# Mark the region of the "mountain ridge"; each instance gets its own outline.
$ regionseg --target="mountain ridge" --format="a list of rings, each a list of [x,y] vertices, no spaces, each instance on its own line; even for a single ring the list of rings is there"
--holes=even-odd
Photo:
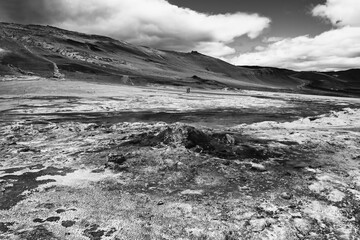
[[[360,69],[350,69],[345,71],[329,72],[301,72],[279,68],[255,66],[236,66],[224,61],[193,51],[187,53],[155,49],[144,46],[137,46],[105,36],[85,34],[66,30],[51,26],[33,25],[25,25],[10,23],[0,23],[0,48],[5,50],[0,53],[0,75],[36,75],[44,77],[51,77],[93,81],[97,81],[137,85],[144,85],[153,84],[194,87],[209,88],[266,89],[280,91],[303,92],[337,95],[360,96]]]

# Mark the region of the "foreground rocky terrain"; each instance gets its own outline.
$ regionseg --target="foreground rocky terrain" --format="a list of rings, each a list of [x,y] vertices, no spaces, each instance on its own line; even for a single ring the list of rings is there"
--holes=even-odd
[[[115,85],[94,84],[72,81],[59,81],[30,77],[9,79],[1,82],[0,163],[0,239],[260,239],[359,239],[360,204],[360,99],[355,99],[250,91],[211,91],[195,90],[188,94],[181,88],[143,88]]]

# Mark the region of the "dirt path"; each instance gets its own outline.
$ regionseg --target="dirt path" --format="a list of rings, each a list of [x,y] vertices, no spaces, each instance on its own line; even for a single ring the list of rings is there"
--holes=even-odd
[[[64,79],[65,77],[65,75],[61,73],[60,72],[58,67],[56,63],[55,62],[50,60],[43,56],[37,56],[44,60],[52,64],[53,66],[54,71],[53,73],[53,77],[56,78],[60,78]],[[24,44],[25,49],[31,53],[32,54],[34,53],[25,45]]]

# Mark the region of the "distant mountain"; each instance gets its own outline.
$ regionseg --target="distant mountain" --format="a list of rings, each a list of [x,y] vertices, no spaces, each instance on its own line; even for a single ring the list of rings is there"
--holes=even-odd
[[[95,35],[89,35],[65,30],[49,26],[29,25],[24,25],[8,23],[0,23],[0,49],[5,50],[0,52],[0,75],[37,75],[45,77],[49,77],[73,79],[139,85],[154,84],[211,88],[269,89],[284,91],[309,92],[323,94],[354,95],[360,96],[360,69],[337,72],[299,72],[283,69],[266,67],[234,66],[224,61],[195,52],[185,53],[154,49],[142,46],[137,46],[107,37]]]

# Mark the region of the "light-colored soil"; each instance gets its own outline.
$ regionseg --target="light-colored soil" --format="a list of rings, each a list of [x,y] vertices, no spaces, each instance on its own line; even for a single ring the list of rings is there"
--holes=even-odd
[[[257,92],[194,91],[187,95],[184,89],[169,88],[165,89],[145,88],[40,79],[23,80],[0,81],[1,104],[0,143],[0,239],[234,239],[359,239],[360,209],[360,105],[358,99],[353,99]],[[106,119],[105,113],[115,117],[129,111],[167,112],[171,114],[184,113],[180,124],[175,120],[160,122],[155,118],[148,120],[130,119],[126,122]],[[187,121],[187,117],[200,111],[211,111],[215,109],[230,109],[250,114],[255,111],[265,115],[252,123],[236,115],[219,118],[207,115],[212,121]],[[75,120],[58,114],[59,112],[78,116]],[[272,111],[275,118],[267,119],[267,111]],[[307,106],[303,113],[297,112]]]

